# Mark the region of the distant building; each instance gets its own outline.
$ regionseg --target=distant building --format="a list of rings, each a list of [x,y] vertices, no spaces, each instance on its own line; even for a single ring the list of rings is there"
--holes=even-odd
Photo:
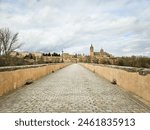
[[[32,53],[31,53],[36,62],[40,61],[42,57],[43,54],[40,52],[34,52]]]
[[[73,56],[68,53],[63,53],[63,61],[66,62],[71,62],[72,58],[72,57]]]
[[[33,52],[32,55],[38,58],[41,58],[43,54],[40,52]]]
[[[13,52],[10,52],[10,56],[15,57],[16,57],[20,54],[19,53],[15,51],[11,51]]]
[[[42,60],[46,63],[57,63],[61,62],[61,57],[59,56],[42,56]]]
[[[12,51],[11,53],[10,51],[10,56],[14,57],[23,58],[29,55],[29,52],[24,51],[26,52],[22,52]]]
[[[108,57],[112,57],[112,55],[106,52],[104,52],[104,51],[101,47],[100,52],[94,52],[94,48],[92,44],[91,43],[90,52],[90,57],[92,58],[97,57],[98,58],[103,57],[107,58]]]
[[[22,52],[17,52],[19,53],[19,57],[23,58],[29,55],[30,53],[26,51]]]
[[[90,56],[91,62],[101,63],[106,62],[114,63],[113,62],[115,58],[113,57],[115,56],[111,56],[113,55],[106,52],[101,48],[99,52],[94,52],[94,48],[92,44],[91,43],[90,50]]]

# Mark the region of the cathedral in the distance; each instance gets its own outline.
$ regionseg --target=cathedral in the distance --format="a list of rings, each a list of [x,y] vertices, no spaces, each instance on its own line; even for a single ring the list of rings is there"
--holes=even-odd
[[[94,62],[94,60],[97,60],[98,63],[102,63],[103,61],[107,61],[112,62],[112,61],[114,58],[112,55],[106,52],[101,48],[99,52],[94,52],[94,48],[92,44],[91,43],[90,50],[90,54],[91,62]]]

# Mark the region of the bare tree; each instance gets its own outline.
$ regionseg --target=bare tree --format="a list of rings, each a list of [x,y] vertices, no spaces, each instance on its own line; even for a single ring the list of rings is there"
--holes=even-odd
[[[2,55],[2,49],[3,51],[2,43],[0,40],[0,55]]]
[[[17,40],[18,42],[18,33],[12,34],[12,32],[8,29],[10,28],[4,28],[0,29],[0,55],[6,55],[11,54],[9,53],[21,47],[21,44],[18,44]]]

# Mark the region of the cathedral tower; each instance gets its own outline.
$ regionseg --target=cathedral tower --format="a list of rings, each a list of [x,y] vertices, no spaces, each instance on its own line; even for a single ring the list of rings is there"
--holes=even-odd
[[[90,52],[90,56],[91,58],[94,57],[94,48],[91,43]]]

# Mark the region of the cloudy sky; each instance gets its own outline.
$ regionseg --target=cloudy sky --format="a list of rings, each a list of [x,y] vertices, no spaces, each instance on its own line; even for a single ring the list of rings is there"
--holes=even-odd
[[[80,53],[89,54],[89,48],[90,44],[93,44],[95,51],[99,51],[102,48],[116,56],[141,55],[150,56],[150,0],[0,0],[0,28],[9,27],[12,32],[19,32],[19,41],[24,44],[21,48],[21,50],[31,51],[54,52],[60,52],[63,50],[70,53]]]

